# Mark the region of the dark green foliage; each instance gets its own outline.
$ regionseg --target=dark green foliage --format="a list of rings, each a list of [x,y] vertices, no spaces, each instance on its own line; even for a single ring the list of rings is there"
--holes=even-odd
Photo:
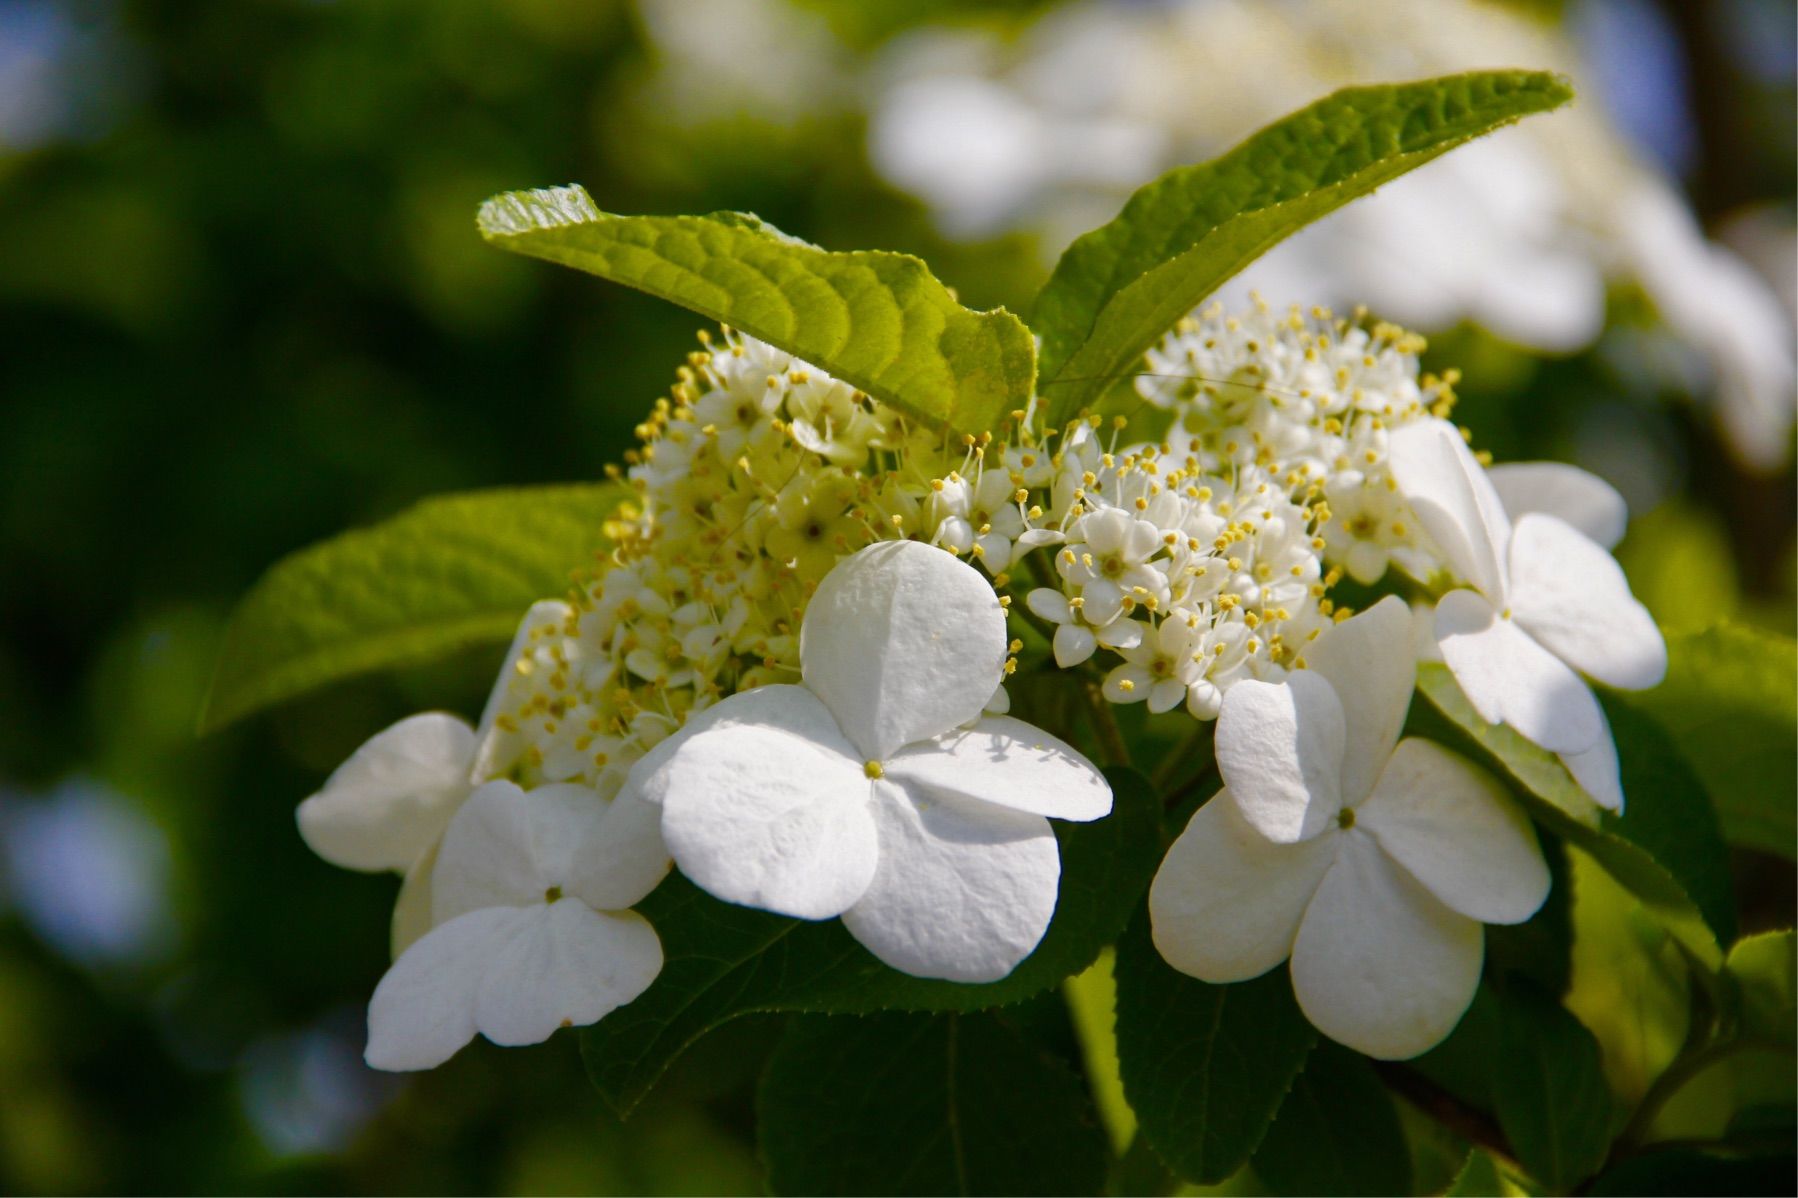
[[[1063,1060],[1045,1048],[1009,1011],[988,1013],[896,1014],[794,1017],[763,1077],[757,1096],[758,1138],[774,1193],[791,1195],[868,1194],[1094,1194],[1105,1182],[1109,1153],[1087,1093]]]

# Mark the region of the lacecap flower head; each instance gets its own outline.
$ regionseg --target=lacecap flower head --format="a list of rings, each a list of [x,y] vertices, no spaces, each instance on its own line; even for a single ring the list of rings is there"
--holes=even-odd
[[[872,544],[841,561],[823,579],[805,611],[800,640],[801,684],[761,686],[709,707],[638,762],[624,790],[661,806],[663,835],[682,873],[722,900],[812,920],[840,916],[852,935],[888,965],[918,976],[984,983],[1007,975],[1040,942],[1056,907],[1061,859],[1049,817],[1087,822],[1110,813],[1112,796],[1104,777],[1069,745],[1017,719],[981,716],[1002,679],[1008,646],[1003,606],[981,573],[943,550],[910,540]]]

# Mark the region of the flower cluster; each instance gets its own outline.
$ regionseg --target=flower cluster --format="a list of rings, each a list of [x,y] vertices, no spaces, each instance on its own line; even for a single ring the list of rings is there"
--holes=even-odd
[[[1395,328],[1259,306],[1237,316],[1211,310],[1182,322],[1149,355],[1136,414],[1048,429],[1022,410],[994,434],[956,437],[926,426],[772,347],[728,331],[693,353],[615,475],[631,492],[607,526],[608,554],[525,615],[477,729],[442,713],[415,716],[372,738],[299,811],[307,843],[339,865],[406,873],[394,919],[395,963],[371,1005],[370,1062],[409,1069],[440,1062],[478,1032],[499,1043],[528,1043],[632,1001],[661,969],[657,934],[630,910],[673,865],[717,898],[804,918],[837,918],[879,959],[915,975],[978,983],[1005,976],[1041,941],[1057,902],[1059,855],[1048,819],[1093,820],[1110,811],[1110,788],[1075,748],[1007,716],[1006,678],[1023,665],[1086,671],[1106,700],[1217,721],[1216,750],[1228,797],[1203,806],[1164,864],[1151,896],[1157,942],[1176,967],[1214,981],[1251,976],[1290,956],[1302,1005],[1320,1029],[1373,1055],[1410,1055],[1442,1038],[1464,1010],[1478,971],[1479,923],[1527,919],[1547,883],[1527,819],[1474,767],[1423,741],[1399,741],[1419,638],[1451,668],[1478,712],[1556,753],[1600,804],[1622,805],[1614,747],[1585,676],[1613,686],[1652,686],[1666,664],[1658,633],[1606,552],[1625,519],[1616,492],[1574,468],[1540,463],[1485,469],[1450,423],[1454,379],[1419,374],[1420,340]],[[1388,578],[1434,616],[1417,622],[1398,596],[1354,617],[1330,598],[1344,572],[1366,585]]]

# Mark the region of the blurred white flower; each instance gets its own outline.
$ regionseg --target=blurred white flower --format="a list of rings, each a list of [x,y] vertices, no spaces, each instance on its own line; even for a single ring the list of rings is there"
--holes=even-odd
[[[1047,261],[1079,234],[1109,219],[1130,190],[1170,167],[1215,157],[1262,125],[1342,87],[1490,68],[1533,67],[1590,77],[1571,44],[1554,25],[1476,0],[1182,0],[1152,6],[1083,0],[1052,11],[1002,39],[998,32],[925,30],[896,41],[879,62],[869,124],[873,162],[893,184],[922,198],[950,236],[985,237],[1019,229],[1037,232]],[[1549,355],[1584,350],[1605,330],[1609,284],[1641,285],[1669,332],[1703,360],[1730,445],[1750,467],[1775,468],[1789,456],[1795,399],[1793,331],[1773,290],[1728,249],[1706,239],[1672,182],[1635,156],[1592,101],[1464,146],[1310,227],[1263,256],[1220,293],[1232,305],[1256,291],[1275,304],[1367,305],[1381,316],[1430,333],[1471,321],[1518,345]]]

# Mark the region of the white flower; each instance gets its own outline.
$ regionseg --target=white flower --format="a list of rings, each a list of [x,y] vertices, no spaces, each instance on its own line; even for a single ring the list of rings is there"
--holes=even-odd
[[[1163,531],[1155,525],[1116,508],[1108,507],[1083,514],[1069,531],[1068,544],[1056,554],[1056,568],[1083,601],[1082,614],[1087,622],[1100,627],[1146,603],[1153,608],[1167,604],[1168,576],[1149,562],[1166,547]]]
[[[1499,494],[1452,425],[1432,419],[1396,431],[1390,439],[1394,477],[1452,573],[1467,586],[1445,594],[1437,604],[1435,629],[1444,660],[1477,712],[1488,722],[1508,724],[1532,742],[1560,756],[1576,778],[1602,806],[1620,810],[1623,799],[1610,732],[1601,707],[1580,673],[1617,688],[1641,689],[1657,685],[1666,671],[1666,647],[1650,614],[1631,594],[1621,568],[1597,542],[1560,516],[1529,510],[1512,525]],[[1536,495],[1537,502],[1559,502],[1584,525],[1608,537],[1620,522],[1608,488],[1552,492],[1545,486]]]
[[[1056,626],[1052,642],[1053,653],[1058,667],[1071,668],[1090,658],[1099,645],[1120,649],[1137,646],[1141,642],[1143,624],[1120,615],[1096,630],[1084,624],[1080,618],[1080,610],[1060,591],[1049,588],[1035,588],[1026,597],[1026,606],[1038,617]]]
[[[1167,855],[1149,893],[1153,933],[1158,950],[1177,970],[1216,984],[1257,977],[1290,957],[1293,989],[1308,1019],[1331,1038],[1374,1057],[1412,1057],[1441,1041],[1457,1023],[1475,993],[1483,958],[1483,923],[1520,923],[1545,899],[1550,879],[1532,827],[1494,779],[1431,741],[1399,739],[1416,672],[1408,651],[1410,616],[1402,600],[1391,596],[1315,641],[1307,654],[1312,669],[1296,671],[1283,684],[1241,681],[1225,697],[1215,739],[1224,788],[1196,813]]]
[[[643,992],[662,969],[661,943],[647,921],[627,909],[650,892],[669,868],[653,808],[625,796],[609,803],[586,787],[557,783],[526,792],[511,782],[494,780],[477,789],[452,820],[437,853],[430,889],[435,927],[403,952],[378,985],[370,1005],[367,1062],[376,1069],[403,1070],[430,1068],[448,1059],[478,1032],[499,1045],[540,1043],[560,1027],[589,1024]]]
[[[1036,947],[1056,906],[1060,865],[1049,817],[1086,821],[1110,811],[1110,788],[1090,763],[1061,741],[1015,719],[979,718],[999,682],[1007,650],[1004,613],[992,589],[974,569],[942,550],[911,541],[877,543],[844,560],[825,577],[807,608],[801,631],[802,685],[770,685],[737,695],[705,710],[639,762],[625,790],[663,805],[662,831],[682,873],[720,899],[810,920],[841,915],[850,933],[886,963],[915,975],[976,982],[1001,978]]]
[[[1189,686],[1201,677],[1203,666],[1200,656],[1211,628],[1194,617],[1183,618],[1171,616],[1134,644],[1120,650],[1126,662],[1110,671],[1104,683],[1102,691],[1108,700],[1122,705],[1146,699],[1150,712],[1159,713],[1170,711],[1187,699]]]

